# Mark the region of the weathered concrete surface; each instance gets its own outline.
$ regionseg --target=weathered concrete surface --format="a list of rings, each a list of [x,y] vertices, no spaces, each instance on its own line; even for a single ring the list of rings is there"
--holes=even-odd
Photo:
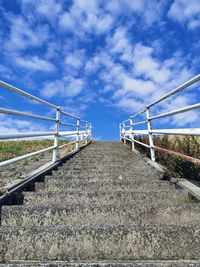
[[[195,260],[199,259],[200,251],[200,226],[180,225],[165,226],[153,225],[144,226],[124,225],[120,226],[110,225],[97,225],[99,226],[88,225],[76,226],[38,227],[2,227],[0,231],[0,251],[1,259],[5,259],[10,260],[15,259],[32,260],[30,259],[41,260],[77,260],[81,259],[88,260],[102,259],[109,260],[121,260],[158,259],[162,260],[173,259],[188,259]]]
[[[96,142],[80,152],[72,159],[67,162],[50,176],[45,177],[44,182],[36,183],[36,192],[24,192],[24,206],[2,207],[2,225],[0,229],[0,260],[7,262],[12,260],[19,261],[18,267],[22,260],[35,262],[36,263],[26,262],[21,266],[59,266],[57,261],[62,261],[61,266],[154,266],[160,267],[179,266],[199,266],[200,256],[200,207],[198,203],[192,203],[184,190],[178,190],[169,181],[160,181],[162,174],[147,163],[143,157],[133,153],[120,143]],[[81,265],[80,261],[85,261],[84,265]],[[10,262],[4,266],[12,266]],[[53,261],[52,265],[47,261]],[[42,265],[41,261],[48,265]]]
[[[62,204],[60,205],[67,204],[104,204],[126,204],[149,203],[171,203],[182,204],[188,201],[188,195],[186,191],[178,190],[150,191],[126,190],[104,191],[75,191],[68,192],[59,192],[51,191],[34,193],[36,192],[24,192],[24,203],[27,204]]]
[[[61,225],[76,224],[80,222],[83,224],[114,224],[118,225],[123,224],[193,224],[198,224],[200,220],[200,204],[195,204],[169,205],[165,204],[125,205],[71,205],[65,206],[52,204],[48,206],[38,205],[2,207],[2,225],[18,226],[39,225]]]
[[[168,182],[157,181],[149,183],[144,184],[143,181],[137,180],[136,180],[132,182],[126,181],[117,180],[119,181],[114,180],[112,183],[110,180],[98,181],[84,181],[84,180],[81,182],[77,180],[61,180],[57,179],[59,180],[49,180],[44,183],[46,184],[38,183],[37,182],[36,189],[37,192],[44,191],[60,191],[62,192],[74,190],[80,191],[85,190],[91,191],[98,190],[108,190],[113,191],[121,189],[133,189],[142,190],[147,189],[145,190],[151,189],[152,190],[156,188],[159,190],[163,190],[169,188]],[[170,186],[173,188],[173,185]]]
[[[108,261],[95,261],[89,262],[91,261],[73,262],[54,261],[48,262],[41,262],[17,261],[5,263],[0,263],[0,267],[23,267],[21,266],[28,267],[65,267],[63,266],[72,267],[200,267],[200,262],[198,261],[184,261],[180,260],[182,261],[125,261]]]
[[[199,184],[198,182],[198,186],[194,183],[197,183],[197,181],[193,181],[195,182],[193,183],[184,179],[181,179],[178,183],[179,186],[185,189],[193,196],[200,201],[200,190]]]

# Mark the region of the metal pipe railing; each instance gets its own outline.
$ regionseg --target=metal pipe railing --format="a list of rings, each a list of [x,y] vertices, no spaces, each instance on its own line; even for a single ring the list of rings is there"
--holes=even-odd
[[[15,162],[26,159],[27,158],[40,154],[48,151],[51,150],[55,149],[55,146],[51,146],[51,147],[46,148],[38,151],[29,153],[25,155],[17,157],[1,162],[0,163],[0,167],[2,167]]]
[[[0,108],[0,113],[2,114],[11,115],[20,116],[28,118],[32,118],[36,119],[49,121],[54,122],[56,122],[56,119],[50,118],[43,116],[41,116],[33,114],[22,112],[14,110],[2,108]]]
[[[78,126],[76,124],[68,123],[60,122],[60,125],[69,126],[74,127]]]
[[[156,157],[155,156],[155,150],[159,150],[168,153],[170,153],[168,150],[160,148],[154,145],[153,139],[154,135],[193,135],[200,136],[200,128],[182,129],[153,129],[151,124],[152,120],[156,120],[162,118],[179,114],[195,110],[200,109],[200,103],[195,104],[160,114],[154,115],[155,116],[150,115],[150,108],[170,97],[182,91],[192,85],[200,81],[200,74],[181,85],[176,88],[148,105],[146,105],[144,109],[139,112],[135,114],[130,116],[129,119],[123,121],[120,125],[120,139],[123,139],[125,144],[127,139],[132,142],[132,147],[134,150],[134,143],[137,143],[146,147],[150,148],[151,161],[155,161]],[[139,136],[141,135],[148,136],[149,140],[149,145],[143,143],[135,139],[135,136]],[[134,118],[146,112],[146,121],[133,122],[133,118]],[[148,130],[135,130],[135,126],[141,125],[142,124],[146,124]],[[182,158],[189,160],[189,157],[182,155]],[[175,154],[179,156],[180,153],[178,153],[171,151],[171,154]],[[197,160],[192,160],[192,162],[200,162]],[[129,122],[129,124],[125,126],[125,122]],[[134,125],[134,130],[133,128]]]
[[[136,136],[139,135],[148,135],[149,132],[156,136],[167,135],[187,135],[200,136],[200,128],[185,128],[183,129],[154,129],[150,131],[146,130],[134,130],[130,131],[130,134],[132,134]]]
[[[150,107],[162,101],[179,92],[183,90],[197,82],[200,81],[200,74],[198,74],[198,75],[181,85],[176,88],[165,95],[161,97],[155,101],[151,103],[148,105],[146,106],[149,107]]]
[[[3,88],[7,89],[16,93],[30,99],[35,101],[39,103],[47,106],[54,109],[58,109],[56,108],[58,107],[42,99],[32,95],[20,89],[2,81],[0,81],[0,86]]]
[[[172,111],[168,112],[158,115],[150,117],[150,120],[152,120],[165,117],[178,114],[186,112],[193,110],[198,109],[200,108],[200,103],[197,104],[188,106],[184,108],[182,108]]]
[[[134,126],[144,124],[148,123],[147,122],[147,120],[143,121],[131,124]],[[130,118],[132,118],[131,116]]]
[[[61,113],[69,117],[76,119],[78,119],[78,117],[69,113],[65,112],[66,111],[61,110]]]
[[[36,137],[44,137],[51,136],[53,137],[55,133],[53,132],[41,132],[39,133],[24,133],[10,134],[6,134],[0,135],[0,140],[6,140],[19,139],[23,138]]]
[[[55,128],[54,132],[46,132],[20,133],[6,134],[0,135],[0,141],[7,140],[27,138],[34,138],[38,137],[43,138],[52,137],[54,140],[54,145],[50,147],[37,151],[18,157],[1,162],[0,163],[0,167],[13,163],[17,161],[25,159],[48,151],[53,150],[52,157],[52,162],[55,163],[58,158],[58,151],[61,147],[58,146],[59,137],[66,137],[75,138],[76,140],[70,144],[76,144],[76,149],[78,149],[80,145],[79,145],[81,141],[87,140],[87,141],[91,139],[91,125],[87,120],[82,120],[78,117],[63,110],[59,107],[48,102],[42,99],[32,95],[22,90],[4,82],[0,80],[0,86],[32,100],[36,101],[41,104],[47,106],[56,110],[56,115],[55,119],[50,117],[42,116],[35,114],[28,113],[10,109],[0,108],[0,114],[13,115],[28,118],[41,120],[53,122],[55,123]],[[72,119],[75,119],[75,123],[62,122],[60,118],[61,114]],[[72,131],[60,131],[60,125],[68,127],[76,127],[76,130]],[[80,122],[85,125],[81,125],[81,126],[84,129],[80,131]]]

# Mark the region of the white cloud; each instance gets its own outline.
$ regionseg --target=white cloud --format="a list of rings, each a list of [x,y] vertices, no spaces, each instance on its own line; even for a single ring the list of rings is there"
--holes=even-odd
[[[61,29],[65,30],[72,31],[74,30],[76,26],[76,22],[75,20],[70,13],[65,13],[63,14],[62,14],[59,20],[59,25],[61,28]]]
[[[47,131],[49,130],[48,127],[43,124],[38,123],[31,120],[17,119],[8,117],[8,116],[1,115],[0,126],[0,130],[1,134],[15,133],[32,132],[38,132]]]
[[[58,57],[59,55],[60,48],[60,44],[57,42],[58,43],[54,42],[49,42],[47,45],[47,50],[45,56],[46,59],[51,59],[55,57]]]
[[[200,27],[200,4],[199,0],[189,0],[191,1],[183,0],[175,0],[171,6],[169,11],[168,14],[173,20],[177,21],[182,24],[185,23],[186,23],[189,29],[195,29],[199,27]]]
[[[109,14],[105,12],[105,10],[99,6],[101,1],[89,1],[75,0],[72,5],[68,12],[64,12],[60,17],[59,22],[59,24],[62,30],[72,31],[75,35],[84,36],[85,33],[103,34],[109,32],[113,25],[113,17]],[[79,29],[78,31],[75,29]]]
[[[122,0],[114,1],[116,0],[106,1],[106,9],[110,11],[112,13],[116,14],[120,14],[122,12],[140,12],[144,11],[144,7],[145,1],[143,0],[138,0],[132,1],[126,0]]]
[[[37,1],[31,1],[32,3],[35,2],[36,7],[39,13],[44,16],[50,20],[51,20],[56,17],[62,12],[62,8],[61,4],[54,0],[46,0],[40,1],[41,0]]]
[[[89,73],[98,72],[98,76],[104,84],[101,93],[110,98],[114,105],[128,112],[138,112],[138,107],[144,106],[189,79],[193,74],[192,70],[187,67],[186,60],[178,50],[171,58],[160,60],[155,52],[155,48],[138,43],[131,45],[130,37],[125,29],[120,27],[115,30],[114,35],[107,38],[107,46],[105,51],[95,55],[86,65],[86,71]],[[191,102],[191,98],[188,98],[187,104]],[[123,64],[125,62],[128,66],[128,67]],[[111,105],[109,101],[108,103],[109,107]]]
[[[68,85],[67,86],[67,95],[70,97],[74,97],[78,95],[83,89],[83,87],[84,83],[82,79],[74,78],[68,78],[70,79],[66,79],[65,81]]]
[[[118,90],[114,95],[114,97],[119,97],[125,95],[128,97],[136,97],[134,98],[141,97],[146,97],[147,100],[150,93],[151,94],[156,88],[155,84],[151,81],[145,81],[141,79],[138,79],[132,78],[129,76],[124,76],[122,82],[122,89]]]
[[[34,27],[30,26],[28,21],[26,21],[23,17],[19,16],[18,17],[14,16],[10,18],[11,22],[11,26],[10,35],[8,40],[6,40],[5,47],[7,49],[14,50],[21,49],[21,50],[33,47],[38,47],[44,44],[44,42],[48,40],[49,36],[49,27],[46,25],[41,25]]]
[[[35,56],[27,58],[25,57],[17,57],[15,58],[15,62],[20,66],[25,69],[28,69],[32,71],[52,72],[56,70],[56,67],[52,63],[38,57],[38,56]]]
[[[171,73],[170,69],[154,57],[153,56],[154,49],[150,47],[145,46],[139,43],[135,45],[133,55],[133,63],[134,65],[133,70],[136,76],[137,75],[144,75],[144,77],[152,80],[157,83],[165,83],[169,78],[171,74]]]
[[[113,66],[113,61],[109,53],[103,52],[98,53],[100,54],[96,54],[89,60],[88,60],[85,66],[85,70],[87,74],[90,73],[92,73],[96,71],[102,66],[106,67],[107,68],[112,68]]]
[[[127,113],[131,114],[134,112],[132,111],[137,111],[142,109],[143,107],[143,102],[141,101],[139,101],[134,98],[120,98],[118,102],[116,104],[117,107],[121,109]]]
[[[133,25],[136,21],[136,18],[132,15],[138,15],[138,18],[141,19],[141,25],[142,27],[146,27],[151,25],[156,21],[157,21],[161,20],[164,9],[166,2],[161,0],[150,0],[152,1],[146,0],[136,0],[132,1],[128,0],[119,0],[117,1],[113,0],[109,0],[111,1],[106,1],[105,5],[105,9],[109,11],[112,15],[117,17],[121,17],[121,14],[125,14],[131,19],[129,23]]]
[[[191,111],[189,112],[183,113],[173,116],[171,121],[170,122],[171,124],[176,126],[177,127],[184,127],[182,126],[189,125],[191,128],[193,124],[195,128],[196,127],[200,126],[199,125],[199,113],[196,111]]]
[[[65,98],[69,97],[72,98],[78,95],[83,89],[84,84],[84,80],[80,78],[66,77],[65,77],[61,80],[57,80],[46,84],[41,92],[42,96],[49,98],[53,97],[54,96],[65,97]]]
[[[0,65],[0,70],[1,76],[9,79],[12,79],[13,73],[12,75],[12,70],[7,67],[3,65]]]
[[[85,61],[85,51],[82,49],[77,49],[73,51],[68,53],[68,54],[65,58],[65,63],[66,65],[75,69],[79,69],[84,65]]]
[[[34,11],[40,16],[44,17],[51,22],[53,22],[53,20],[57,19],[57,18],[62,11],[63,10],[62,5],[62,4],[55,0],[42,0],[44,1],[37,0],[31,1],[33,0],[17,0],[20,2],[22,9],[24,15],[26,16],[28,14],[29,16],[30,11]]]
[[[107,46],[111,53],[119,55],[121,60],[130,63],[132,60],[132,46],[128,38],[128,36],[127,29],[123,27],[119,27],[117,28],[116,28],[114,33],[113,36],[108,37],[107,40]]]

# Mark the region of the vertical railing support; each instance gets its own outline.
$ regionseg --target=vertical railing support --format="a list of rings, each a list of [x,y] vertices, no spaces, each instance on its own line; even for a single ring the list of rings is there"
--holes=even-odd
[[[80,148],[79,147],[79,141],[80,127],[80,118],[78,118],[77,121],[77,125],[76,129],[77,133],[76,140],[76,149]]]
[[[88,128],[88,122],[86,122],[85,130],[86,132],[85,144],[89,143],[88,142],[88,133],[89,135]]]
[[[147,124],[148,132],[149,140],[150,150],[151,160],[154,161],[155,161],[155,152],[153,140],[153,136],[151,132],[150,134],[151,128],[151,121],[150,116],[149,107],[146,106],[146,110],[145,108],[146,112]]]
[[[92,123],[90,123],[89,130],[89,140],[93,139],[92,138]]]
[[[122,141],[122,124],[120,122],[119,127],[120,137],[120,141]]]
[[[131,132],[132,146],[132,151],[134,151],[135,147],[134,138],[134,134],[132,133],[133,131],[133,119],[131,115],[130,118],[130,126]]]
[[[56,111],[56,117],[55,132],[54,141],[54,145],[55,149],[54,147],[53,152],[52,161],[53,163],[57,161],[58,151],[58,142],[59,134],[60,118],[60,108],[58,107]]]
[[[125,123],[123,123],[123,128],[121,129],[124,129],[123,134],[124,140],[124,144],[126,144],[125,133],[125,128],[126,130],[125,125]]]

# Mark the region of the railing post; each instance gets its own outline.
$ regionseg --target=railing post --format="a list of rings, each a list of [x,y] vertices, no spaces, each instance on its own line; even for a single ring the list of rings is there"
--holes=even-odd
[[[155,161],[155,152],[153,140],[153,136],[151,132],[150,134],[151,128],[151,122],[149,108],[150,107],[146,106],[146,112],[147,124],[148,132],[149,140],[150,150],[151,160],[154,161]]]
[[[91,140],[92,136],[92,123],[90,123],[89,132],[90,132],[89,135],[89,140]]]
[[[134,134],[132,133],[133,131],[133,119],[131,115],[130,118],[130,126],[131,132],[132,146],[132,151],[134,151],[135,147],[134,138]]]
[[[122,124],[123,126],[122,130],[123,129],[124,129],[123,133],[124,139],[124,144],[126,144],[125,134],[126,126],[125,128],[125,123]]]
[[[76,149],[80,148],[79,147],[79,139],[80,125],[80,118],[78,118],[77,120],[77,124],[76,131],[77,129],[76,143]]]
[[[56,117],[55,132],[54,139],[54,143],[55,149],[54,147],[53,152],[52,161],[53,163],[57,161],[58,147],[58,141],[59,133],[60,117],[60,108],[58,107],[56,111]]]
[[[86,132],[85,144],[89,143],[88,142],[88,122],[86,122],[85,130]]]
[[[122,125],[121,127],[122,124],[120,122],[119,126],[120,140],[121,142],[122,140]]]

